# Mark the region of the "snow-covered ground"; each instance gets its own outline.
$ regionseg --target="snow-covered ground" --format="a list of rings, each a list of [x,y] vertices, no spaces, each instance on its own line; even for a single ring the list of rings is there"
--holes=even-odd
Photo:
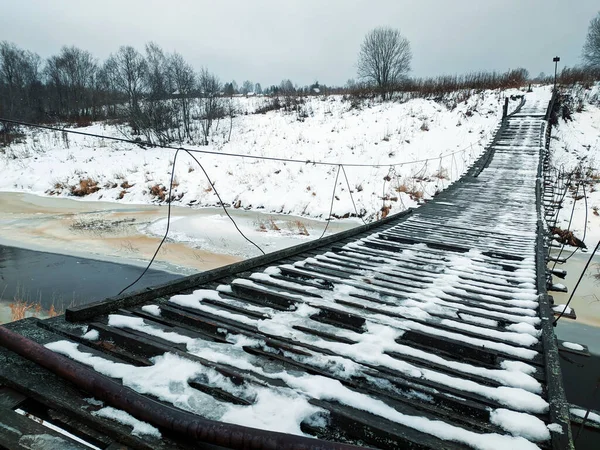
[[[325,161],[337,164],[382,164],[379,168],[345,166],[348,184],[343,173],[339,175],[332,212],[339,217],[355,213],[349,189],[359,211],[368,219],[376,218],[384,198],[392,213],[417,204],[422,194],[426,198],[446,187],[481,153],[497,126],[504,97],[518,91],[487,91],[472,96],[451,108],[448,103],[417,99],[403,103],[364,101],[358,106],[340,96],[309,97],[299,112],[271,111],[265,114],[252,114],[267,98],[235,99],[242,114],[233,119],[231,140],[227,142],[230,128],[229,119],[223,119],[214,130],[210,145],[196,149],[312,161]],[[91,200],[117,201],[125,203],[153,203],[161,201],[163,187],[168,189],[175,151],[154,148],[148,149],[108,140],[72,135],[65,139],[62,133],[43,130],[26,130],[26,141],[0,150],[0,190],[29,192],[44,195],[68,196],[83,183],[99,189],[84,198]],[[225,202],[236,207],[327,219],[338,167],[316,165],[309,163],[289,163],[197,154]],[[175,204],[201,206],[217,205],[218,200],[202,172],[187,154],[180,153],[176,163],[174,190]],[[77,130],[111,136],[123,137],[123,132],[113,125],[99,124]],[[404,163],[431,158],[428,163]],[[391,165],[396,170],[389,174]]]
[[[564,167],[565,171],[572,171],[581,166],[585,174],[586,183],[581,185],[577,193],[577,181],[572,183],[574,188],[567,194],[559,215],[558,226],[564,229],[568,229],[574,202],[575,206],[570,229],[574,232],[575,236],[584,240],[587,246],[593,248],[600,238],[600,84],[597,84],[590,90],[578,89],[573,91],[574,98],[581,100],[582,109],[578,112],[576,104],[580,102],[575,102],[575,111],[572,111],[572,120],[559,119],[558,125],[553,128],[551,144],[552,158],[553,165],[558,168]],[[586,206],[583,190],[584,186],[587,199]]]

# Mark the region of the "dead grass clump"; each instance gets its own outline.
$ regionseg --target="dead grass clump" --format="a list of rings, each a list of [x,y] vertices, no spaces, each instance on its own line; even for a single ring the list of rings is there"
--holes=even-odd
[[[443,168],[439,168],[433,175],[434,177],[438,179],[448,179],[448,173],[447,169]]]
[[[127,192],[126,190],[123,190],[118,194],[117,199],[119,199],[119,200],[124,198],[124,197]]]
[[[59,315],[60,313],[55,309],[54,304],[52,304],[48,312],[49,317],[54,317]]]
[[[56,181],[53,185],[53,189],[50,189],[46,191],[47,194],[52,195],[56,195],[61,193],[65,189],[69,190],[70,188],[67,183]]]
[[[408,193],[410,190],[409,186],[405,183],[402,184],[395,188],[396,192],[404,193]]]
[[[260,219],[259,217],[255,223],[256,227],[257,225],[257,230],[261,232],[274,231],[281,231],[280,227],[276,224],[275,220],[271,217],[267,218],[269,219]]]
[[[559,243],[572,246],[574,247],[587,248],[584,242],[575,236],[573,232],[568,230],[564,230],[559,227],[551,227],[550,231],[557,239]]]
[[[159,184],[155,184],[155,185],[150,187],[150,193],[153,197],[157,197],[160,201],[164,201],[166,197],[166,191],[167,191],[166,187]]]
[[[268,221],[268,225],[271,230],[274,231],[280,231],[280,229],[272,217],[269,217]]]
[[[27,313],[33,306],[33,305],[19,299],[15,299],[15,302],[10,304],[9,305],[11,312],[11,320],[14,321],[21,320],[25,318]]]
[[[100,190],[100,187],[98,186],[98,182],[89,177],[80,180],[79,185],[71,186],[71,195],[79,197],[87,196]]]
[[[122,182],[120,186],[121,186],[122,189],[128,189],[134,186],[134,185],[128,183],[127,179],[126,181]]]
[[[389,214],[391,209],[391,206],[384,205],[380,210],[377,215],[377,218],[378,220],[386,218]]]
[[[423,191],[417,190],[416,189],[411,192],[409,192],[410,198],[416,201],[418,201],[422,200],[424,195]]]
[[[309,236],[309,233],[305,225],[302,221],[298,220],[296,220],[293,222],[297,229],[299,235],[308,236]]]
[[[420,128],[421,131],[429,131],[429,126],[427,122],[425,121],[424,120]]]

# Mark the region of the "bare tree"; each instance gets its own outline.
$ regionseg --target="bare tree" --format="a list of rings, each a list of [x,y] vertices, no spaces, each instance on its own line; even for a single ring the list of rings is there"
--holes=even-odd
[[[92,93],[98,68],[95,58],[89,52],[73,46],[69,47],[64,46],[58,55],[53,56],[48,59],[45,70],[49,83],[50,96],[54,111],[60,115],[72,117],[78,117],[91,115],[89,109],[92,104]]]
[[[358,61],[358,76],[363,79],[374,84],[381,92],[383,100],[390,97],[392,90],[409,71],[412,55],[409,41],[401,35],[399,31],[391,28],[376,28],[367,34],[361,46]]]
[[[260,83],[256,83],[254,87],[254,93],[257,95],[261,95],[263,92],[262,88]]]
[[[208,146],[208,139],[213,122],[223,116],[220,93],[221,85],[217,77],[206,70],[202,69],[199,79],[200,101],[200,118],[203,134],[203,144]]]
[[[135,133],[139,131],[139,126],[137,123],[141,115],[140,108],[140,102],[144,89],[144,75],[147,70],[147,65],[143,56],[131,46],[121,46],[116,54],[110,56],[106,62],[105,67],[108,74],[115,87],[127,95],[129,107],[128,116]]]
[[[600,11],[596,17],[591,20],[588,30],[588,32],[583,49],[583,58],[586,64],[592,67],[600,68]]]
[[[253,92],[253,87],[254,87],[252,82],[248,80],[244,81],[240,90],[240,91],[243,95],[247,95],[248,93]]]
[[[171,75],[175,90],[173,95],[177,98],[177,102],[179,107],[177,111],[183,127],[185,137],[191,138],[191,112],[192,98],[196,84],[196,77],[193,69],[183,58],[179,53],[173,53],[169,60],[169,64]],[[180,136],[180,142],[183,136]]]
[[[161,145],[173,141],[172,130],[175,125],[175,111],[170,98],[174,90],[167,58],[162,49],[156,44],[151,42],[146,45],[146,70],[143,75],[143,79],[145,95],[145,100],[141,106],[142,113],[140,119],[141,131],[145,134],[148,141],[152,142],[155,137]]]
[[[34,119],[41,108],[41,83],[39,70],[40,64],[40,57],[36,54],[20,49],[14,44],[3,41],[0,45],[0,113],[5,117],[30,120]],[[5,123],[0,125],[1,129],[11,128]]]

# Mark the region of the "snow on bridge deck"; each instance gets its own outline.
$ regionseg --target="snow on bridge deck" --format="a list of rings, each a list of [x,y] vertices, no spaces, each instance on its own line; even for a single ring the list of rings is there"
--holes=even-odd
[[[528,98],[522,110],[504,122],[491,146],[462,179],[422,208],[327,240],[204,274],[148,292],[67,311],[67,319],[29,320],[12,324],[10,328],[143,394],[212,420],[376,448],[477,448],[494,449],[565,448],[570,438],[550,313],[546,292],[541,220],[540,167],[546,124],[544,117],[550,98]],[[186,447],[186,442],[171,434],[130,436],[112,409],[101,409],[96,401],[83,402],[81,394],[48,372],[7,351],[0,351],[0,382],[36,400],[38,410],[61,410],[61,416],[87,424],[83,434],[105,445],[118,442],[135,447]],[[57,401],[58,389],[66,400]]]

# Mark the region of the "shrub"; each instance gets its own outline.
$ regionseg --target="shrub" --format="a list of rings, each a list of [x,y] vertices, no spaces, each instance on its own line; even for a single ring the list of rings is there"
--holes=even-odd
[[[155,185],[150,187],[149,190],[150,194],[154,197],[157,197],[160,201],[164,201],[166,197],[166,191],[167,191],[166,187],[159,184],[155,184]]]
[[[98,182],[89,177],[80,180],[79,185],[71,186],[71,195],[79,197],[87,196],[100,190],[100,187],[98,187]]]

